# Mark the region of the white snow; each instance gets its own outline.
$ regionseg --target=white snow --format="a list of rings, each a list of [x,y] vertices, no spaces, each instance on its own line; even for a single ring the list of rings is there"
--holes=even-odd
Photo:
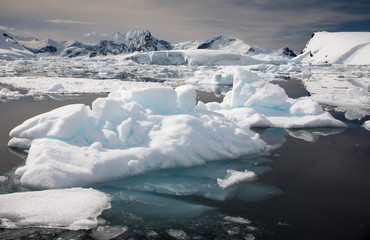
[[[370,120],[366,121],[365,121],[363,125],[363,126],[366,130],[370,131]]]
[[[83,229],[90,229],[97,226],[97,217],[106,209],[111,208],[110,203],[111,199],[109,195],[93,189],[73,188],[69,189],[49,190],[29,192],[20,192],[0,195],[0,227],[5,228],[30,227],[59,228],[74,230]]]
[[[223,189],[230,187],[244,181],[256,179],[256,174],[253,172],[246,170],[244,172],[232,170],[233,169],[230,169],[226,171],[227,173],[226,177],[227,178],[223,179],[218,178],[217,181],[218,185]]]
[[[315,32],[314,35],[306,45],[303,51],[304,52],[295,59],[307,63],[319,64],[323,63],[338,64],[348,64],[352,65],[357,64],[363,65],[370,64],[370,60],[369,56],[370,52],[370,32]]]

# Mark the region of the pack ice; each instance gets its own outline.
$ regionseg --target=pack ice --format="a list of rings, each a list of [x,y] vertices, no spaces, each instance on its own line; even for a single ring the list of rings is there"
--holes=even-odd
[[[209,161],[238,158],[244,155],[262,153],[265,149],[265,144],[258,135],[250,130],[250,126],[265,127],[275,126],[289,128],[316,127],[346,127],[343,123],[333,118],[330,114],[323,111],[316,102],[308,99],[298,100],[288,98],[283,89],[275,85],[259,80],[257,76],[241,68],[235,67],[233,76],[234,88],[226,96],[222,103],[196,103],[196,92],[193,86],[187,85],[174,89],[167,87],[148,88],[114,91],[106,98],[98,98],[92,104],[92,108],[81,104],[68,105],[34,117],[13,129],[10,133],[11,139],[8,145],[17,147],[30,148],[25,166],[18,168],[15,173],[21,177],[21,184],[37,188],[62,188],[74,186],[85,186],[93,183],[132,176],[160,169],[199,166]]]

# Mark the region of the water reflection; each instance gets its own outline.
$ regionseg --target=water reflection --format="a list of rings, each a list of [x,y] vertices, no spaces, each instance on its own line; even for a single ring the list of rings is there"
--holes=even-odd
[[[113,197],[112,208],[103,212],[99,226],[93,230],[72,232],[56,230],[45,231],[38,229],[36,233],[44,236],[67,235],[77,239],[86,237],[91,238],[107,239],[124,236],[140,239],[166,238],[172,234],[186,234],[192,237],[201,236],[223,236],[223,239],[239,238],[258,235],[258,228],[253,226],[254,222],[244,218],[249,216],[246,212],[240,212],[239,216],[231,217],[227,215],[227,209],[232,206],[232,202],[237,201],[242,204],[246,202],[259,202],[284,193],[278,187],[266,184],[259,180],[259,176],[274,170],[266,165],[271,162],[268,151],[265,156],[248,156],[238,159],[231,159],[212,162],[202,166],[188,168],[170,169],[155,171],[143,175],[92,185],[92,187],[109,194]],[[278,128],[268,128],[264,129],[254,129],[267,144],[269,152],[283,146],[286,141],[286,135],[309,142],[316,142],[320,136],[326,136],[340,133],[344,129],[328,128],[306,129],[293,130]],[[227,173],[230,169],[241,172],[247,170],[255,173],[257,177],[253,179],[246,179],[224,189],[218,185],[217,179],[223,179],[227,177]],[[13,172],[9,172],[7,177],[0,181],[0,193],[29,190],[22,187]],[[28,229],[27,231],[21,230],[0,230],[3,233],[9,236],[16,232],[23,237],[36,229]],[[20,154],[16,150],[14,154]]]

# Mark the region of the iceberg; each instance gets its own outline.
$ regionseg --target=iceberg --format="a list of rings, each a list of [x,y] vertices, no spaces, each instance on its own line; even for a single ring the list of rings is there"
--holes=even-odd
[[[68,105],[34,117],[13,129],[10,133],[11,138],[9,145],[15,147],[25,147],[31,143],[26,164],[16,170],[22,184],[36,188],[61,188],[79,186],[88,186],[93,183],[129,177],[161,169],[190,167],[203,165],[210,161],[229,159],[236,159],[249,154],[262,154],[267,146],[249,127],[274,127],[293,128],[316,127],[346,127],[343,123],[322,110],[317,103],[309,99],[296,100],[288,98],[284,90],[276,85],[262,81],[255,75],[244,69],[235,67],[233,77],[233,90],[227,93],[222,103],[196,103],[196,93],[194,87],[189,85],[181,86],[174,89],[169,87],[137,88],[112,92],[105,98],[99,98],[94,101],[91,109],[83,104]]]
[[[54,228],[58,228],[74,230],[95,228],[98,223],[97,217],[106,209],[110,208],[111,196],[93,189],[73,188],[68,189],[49,190],[30,192],[20,192],[0,195],[0,228],[7,228],[31,227]]]
[[[18,168],[15,173],[21,176],[21,182],[26,185],[37,188],[61,188],[75,186],[85,186],[94,182],[98,182],[141,174],[153,170],[178,167],[187,167],[203,165],[208,161],[235,158],[245,155],[264,152],[265,145],[258,135],[246,128],[242,129],[236,123],[225,120],[223,115],[208,111],[195,111],[195,89],[190,86],[182,86],[175,89],[165,87],[124,90],[113,92],[106,98],[99,98],[92,103],[92,109],[82,104],[68,105],[30,119],[12,130],[9,135],[14,138],[8,143],[15,147],[21,147],[26,145],[24,139],[32,141],[25,166]]]
[[[282,88],[274,84],[260,80],[257,75],[241,67],[234,67],[234,71],[232,75],[233,83],[233,89],[227,93],[225,97],[221,103],[212,102],[206,104],[199,102],[197,106],[200,109],[205,109],[222,114],[230,121],[237,122],[240,126],[263,127],[300,128],[331,127],[347,127],[344,123],[331,116],[331,114],[322,110],[318,103],[309,98],[301,99],[290,99]]]

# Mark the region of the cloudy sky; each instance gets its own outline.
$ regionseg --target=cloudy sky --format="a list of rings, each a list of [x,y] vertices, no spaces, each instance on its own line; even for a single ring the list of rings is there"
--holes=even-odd
[[[370,31],[370,0],[364,0],[203,0],[42,0],[0,0],[0,29],[7,31],[15,35],[27,37],[50,38],[57,40],[69,40],[73,39],[95,44],[102,39],[109,39],[113,31],[126,32],[130,30],[150,30],[155,37],[176,43],[189,40],[203,40],[221,34],[240,38],[258,46],[275,48],[287,46],[299,52],[314,31]]]

